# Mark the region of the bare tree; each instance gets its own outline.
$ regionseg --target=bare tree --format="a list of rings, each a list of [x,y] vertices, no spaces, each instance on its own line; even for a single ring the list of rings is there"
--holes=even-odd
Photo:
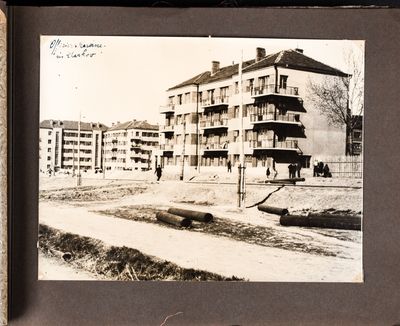
[[[324,76],[321,81],[317,82],[310,79],[308,83],[308,99],[327,119],[329,124],[333,126],[346,128],[346,155],[353,155],[352,137],[353,131],[359,122],[359,118],[354,118],[363,114],[363,86],[364,82],[363,73],[363,64],[362,55],[355,56],[354,52],[349,52],[346,56],[346,60],[349,70],[349,74],[338,74],[335,76]]]

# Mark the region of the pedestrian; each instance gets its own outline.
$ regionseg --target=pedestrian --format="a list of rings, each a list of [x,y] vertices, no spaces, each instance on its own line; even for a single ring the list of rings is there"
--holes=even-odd
[[[318,176],[318,160],[315,160],[313,166],[313,176],[316,177]]]
[[[266,171],[267,178],[269,179],[269,177],[271,173],[269,167],[268,167]]]
[[[162,175],[162,169],[160,165],[159,164],[155,171],[155,173],[157,176],[157,181],[159,181]]]
[[[227,169],[230,174],[232,171],[232,167],[231,162],[232,161],[228,160],[227,165]]]
[[[295,178],[296,170],[296,165],[292,163],[288,166],[289,172],[289,176],[290,180],[291,178]]]
[[[297,173],[297,177],[300,178],[300,172],[302,167],[300,162],[298,162],[296,166]]]
[[[332,173],[331,175],[330,170],[328,164],[325,164],[324,168],[323,169],[323,177],[332,177]]]
[[[324,164],[321,160],[318,164],[318,173],[319,175],[323,175],[323,172]]]

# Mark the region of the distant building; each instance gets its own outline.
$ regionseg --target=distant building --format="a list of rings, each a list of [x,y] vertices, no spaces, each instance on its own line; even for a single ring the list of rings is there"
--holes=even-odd
[[[266,55],[264,48],[257,48],[255,58],[244,62],[242,70],[243,120],[243,132],[245,163],[247,167],[273,167],[277,164],[285,168],[289,162],[301,162],[304,167],[309,167],[312,159],[321,156],[345,155],[346,132],[344,127],[340,128],[329,125],[327,119],[315,108],[307,102],[307,85],[310,79],[317,82],[327,75],[331,76],[348,77],[345,73],[304,55],[301,49],[281,51],[277,53]],[[160,147],[163,165],[212,166],[226,166],[228,160],[238,166],[240,150],[240,129],[239,108],[241,101],[239,86],[239,64],[234,64],[223,67],[216,61],[212,61],[211,71],[206,71],[167,90],[167,104],[159,109],[165,121],[160,130],[162,135]]]
[[[353,122],[353,127],[351,140],[352,142],[352,154],[355,155],[361,155],[362,153],[363,131],[362,133],[363,127],[363,117],[362,115],[358,115],[356,116],[352,116]]]
[[[152,164],[154,160],[155,151],[159,148],[159,126],[150,124],[146,121],[138,121],[134,120],[122,123],[118,123],[110,127],[104,134],[104,166],[106,170],[139,170],[143,171],[153,168]]]
[[[40,123],[39,146],[39,167],[41,171],[46,172],[50,170],[56,172],[62,169],[71,170],[78,169],[78,137],[79,121],[53,120],[45,120]],[[92,170],[102,167],[102,143],[103,133],[108,127],[103,124],[99,123],[92,123],[80,122],[80,170]]]

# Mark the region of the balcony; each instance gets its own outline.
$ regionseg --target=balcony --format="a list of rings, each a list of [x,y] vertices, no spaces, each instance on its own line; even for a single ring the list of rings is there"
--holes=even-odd
[[[163,133],[173,133],[174,131],[174,125],[170,124],[172,125],[168,125],[162,126],[160,128],[160,132]]]
[[[257,98],[265,96],[274,95],[279,95],[293,97],[299,97],[299,92],[298,87],[287,86],[284,88],[277,87],[277,89],[275,89],[275,84],[270,84],[268,85],[255,87],[251,88],[251,97],[253,98]]]
[[[210,108],[223,107],[227,107],[228,105],[229,97],[227,96],[217,96],[209,99],[203,99],[201,103],[201,106],[205,109]]]
[[[280,114],[275,115],[274,113],[268,113],[263,115],[251,114],[250,117],[250,123],[254,125],[265,124],[272,124],[289,125],[302,126],[302,124],[300,120],[300,115],[298,114],[291,114],[291,113],[283,115],[278,115]]]
[[[228,151],[228,143],[226,142],[222,142],[218,143],[207,143],[202,145],[201,148],[202,149],[204,154],[216,152],[222,152],[226,154]]]
[[[172,144],[162,144],[161,146],[160,144],[160,149],[163,151],[173,151],[174,147],[174,145]]]
[[[298,142],[299,141],[295,140],[275,141],[275,145],[273,141],[274,140],[269,140],[265,139],[260,141],[254,140],[255,141],[250,141],[250,147],[254,150],[259,150],[280,151],[291,151],[300,152],[300,150],[298,146]]]
[[[171,104],[169,104],[165,106],[160,106],[159,111],[162,114],[170,113],[174,113],[175,109],[175,105]]]
[[[226,119],[215,120],[213,121],[205,120],[201,120],[200,123],[200,128],[206,130],[211,130],[215,131],[217,129],[228,129],[228,119],[224,118]]]

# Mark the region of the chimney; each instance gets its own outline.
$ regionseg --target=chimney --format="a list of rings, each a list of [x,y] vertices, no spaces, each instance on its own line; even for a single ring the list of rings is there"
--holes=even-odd
[[[257,47],[256,50],[256,56],[255,61],[257,62],[261,60],[262,58],[266,56],[266,52],[265,48]]]
[[[112,126],[116,125],[114,124],[116,123],[112,122]]]
[[[54,122],[51,118],[50,120],[50,124],[52,128],[54,126]]]
[[[299,53],[303,54],[304,50],[299,48],[296,48],[295,51]]]
[[[212,63],[211,74],[214,75],[215,73],[219,71],[220,67],[220,62],[218,61],[212,61]]]

